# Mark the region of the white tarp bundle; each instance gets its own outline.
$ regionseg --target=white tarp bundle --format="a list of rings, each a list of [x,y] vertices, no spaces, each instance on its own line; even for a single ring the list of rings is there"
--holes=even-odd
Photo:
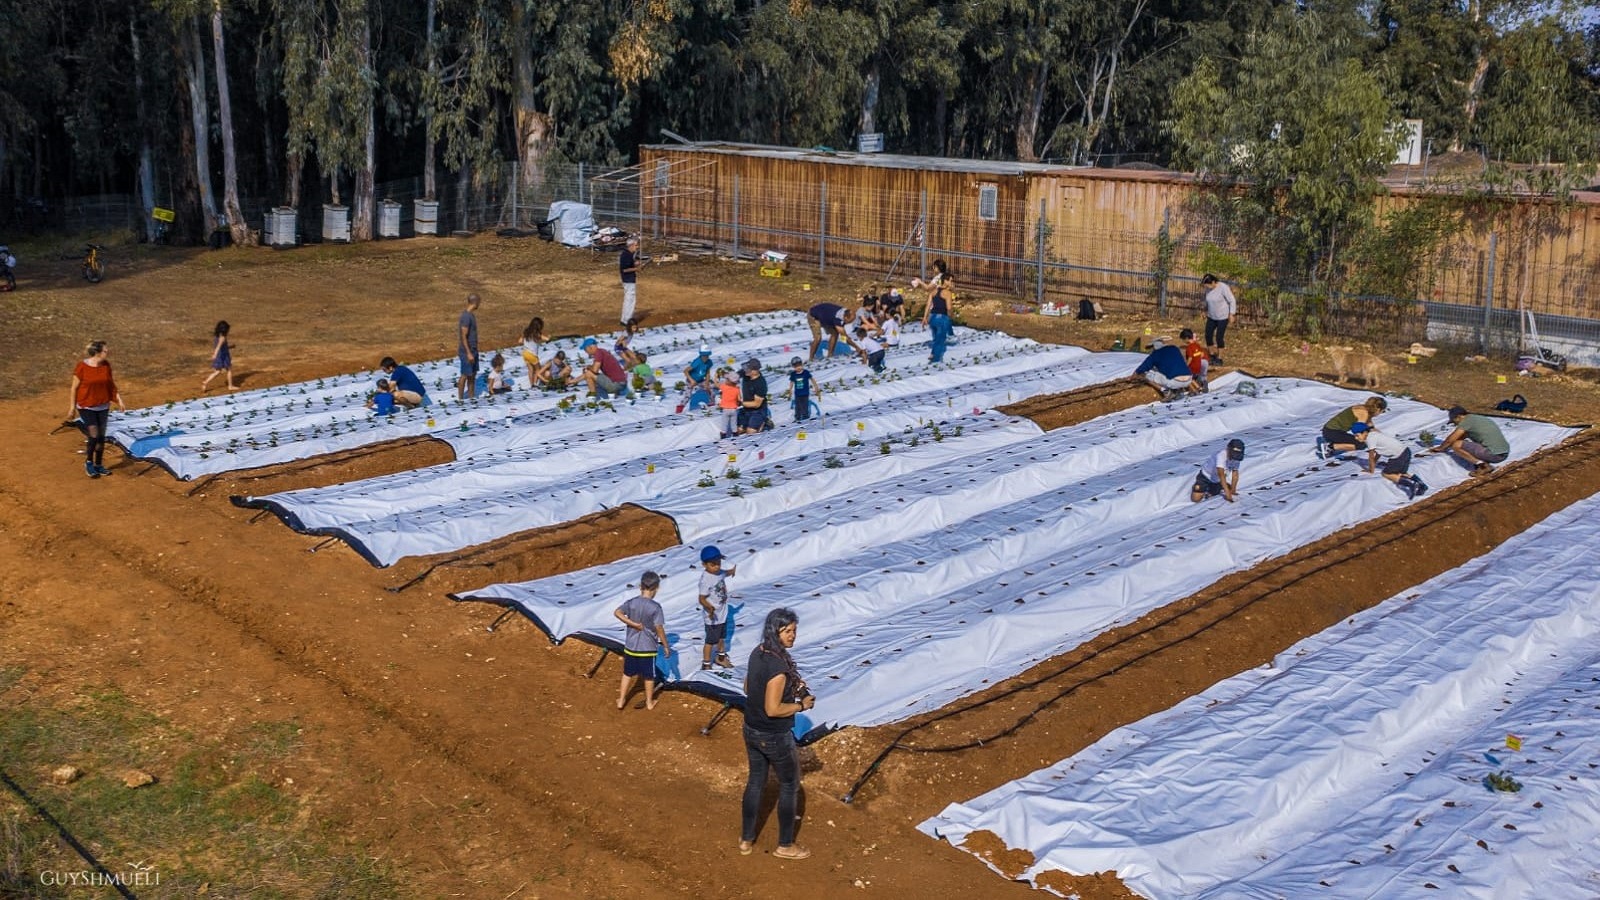
[[[596,226],[591,205],[573,201],[554,201],[549,208],[549,215],[553,231],[554,240],[570,247],[590,247]]]
[[[183,480],[228,471],[272,465],[403,438],[429,436],[450,442],[461,456],[499,440],[494,433],[540,415],[555,416],[563,398],[584,392],[581,379],[564,391],[527,390],[529,382],[518,348],[506,348],[506,370],[521,388],[509,394],[458,401],[455,396],[456,360],[409,364],[428,389],[433,405],[380,418],[363,407],[381,371],[357,373],[134,410],[113,417],[107,435],[132,456],[158,463]],[[710,344],[720,362],[735,356],[741,360],[755,350],[786,354],[791,345],[802,355],[810,339],[803,312],[780,311],[658,327],[642,332],[633,346],[650,354],[650,363],[663,372],[662,380],[670,388],[703,342]],[[577,369],[585,361],[576,338],[546,344],[545,359],[562,349]],[[669,395],[663,403],[640,403],[640,414],[665,415],[676,401]]]
[[[517,429],[511,444],[438,466],[351,483],[236,500],[242,506],[271,509],[300,531],[339,536],[373,563],[386,566],[404,557],[457,550],[534,528],[556,524],[629,502],[674,516],[684,539],[815,500],[827,484],[842,492],[943,456],[961,456],[1038,435],[1037,425],[976,413],[994,405],[1124,377],[1138,362],[1137,354],[1090,354],[1081,349],[1018,342],[1009,356],[996,349],[952,368],[907,366],[903,377],[862,377],[863,367],[844,358],[813,365],[828,412],[826,420],[786,424],[769,433],[720,442],[711,412],[629,421],[619,414],[579,419],[609,426],[581,432],[563,418]],[[881,440],[913,437],[926,447],[917,456],[880,455]],[[817,480],[828,452],[849,475]],[[724,479],[730,468],[742,477],[741,498],[727,495],[736,479]],[[971,340],[962,349],[984,348],[990,341]]]
[[[1404,504],[1397,487],[1348,461],[1323,463],[1312,452],[1322,422],[1365,395],[1296,379],[1260,379],[1255,397],[1230,391],[1244,379],[1235,374],[1218,380],[1213,393],[1169,406],[1154,403],[1001,447],[932,462],[909,472],[855,474],[847,467],[812,472],[821,499],[808,505],[785,504],[753,521],[744,513],[720,531],[701,523],[701,542],[551,578],[486,587],[457,597],[516,606],[558,640],[570,636],[612,646],[622,637],[612,613],[646,567],[668,575],[660,594],[670,630],[692,643],[701,630],[696,595],[697,546],[715,542],[739,569],[733,584],[738,609],[731,652],[738,663],[754,648],[761,620],[772,607],[792,606],[801,616],[803,640],[797,655],[820,699],[800,731],[891,722],[942,706],[1233,573]],[[1191,506],[1187,493],[1197,467],[1236,435],[1248,445],[1240,502]],[[1442,411],[1414,401],[1395,399],[1380,425],[1399,437],[1445,427]],[[1516,459],[1559,440],[1571,430],[1519,419],[1502,423]],[[682,687],[733,698],[741,694],[742,668],[727,672],[674,672]],[[1433,455],[1413,467],[1436,490],[1466,479],[1461,466]]]
[[[1052,870],[1081,874],[1111,870],[1146,897],[1264,898],[1345,897],[1595,898],[1600,895],[1600,777],[1600,565],[1595,555],[1600,496],[1566,509],[1494,550],[1289,649],[1269,667],[1233,677],[1163,713],[1114,732],[1076,756],[939,814],[920,828],[957,846],[979,829],[1035,856],[1025,879]],[[1520,792],[1492,791],[1484,779],[1503,773],[1522,785]]]

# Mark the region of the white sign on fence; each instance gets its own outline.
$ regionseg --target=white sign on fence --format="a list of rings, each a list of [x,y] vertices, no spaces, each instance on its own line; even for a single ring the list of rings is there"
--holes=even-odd
[[[862,153],[878,153],[884,150],[884,133],[860,133],[858,137],[858,151]]]

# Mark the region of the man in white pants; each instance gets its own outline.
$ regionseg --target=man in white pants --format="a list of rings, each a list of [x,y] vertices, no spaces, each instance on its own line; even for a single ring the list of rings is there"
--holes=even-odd
[[[619,265],[623,296],[620,321],[627,334],[633,335],[635,327],[634,319],[636,303],[636,279],[640,264],[638,258],[639,240],[637,236],[630,236],[619,259]]]

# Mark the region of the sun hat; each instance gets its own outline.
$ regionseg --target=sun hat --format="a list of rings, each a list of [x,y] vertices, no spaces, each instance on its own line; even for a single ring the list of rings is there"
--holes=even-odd
[[[707,563],[720,560],[724,557],[718,547],[714,545],[708,545],[701,550],[700,555],[700,559],[702,563]]]
[[[702,344],[699,349],[699,354],[703,356],[710,356],[712,351],[708,345]]]
[[[580,345],[579,350],[583,351],[595,346],[598,344],[597,340],[593,338],[586,338]]]

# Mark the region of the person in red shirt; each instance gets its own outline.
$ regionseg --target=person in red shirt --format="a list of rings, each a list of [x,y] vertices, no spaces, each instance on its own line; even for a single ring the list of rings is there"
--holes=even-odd
[[[1196,337],[1192,329],[1185,328],[1180,333],[1180,339],[1186,341],[1183,351],[1184,357],[1196,384],[1200,385],[1201,390],[1208,390],[1208,372],[1210,361],[1209,354]]]
[[[598,346],[598,342],[592,338],[586,338],[579,348],[590,357],[592,363],[583,370],[583,376],[587,384],[589,392],[599,399],[604,399],[609,396],[623,396],[631,393],[625,370],[611,353]]]
[[[86,348],[85,358],[76,365],[71,382],[69,416],[75,415],[81,421],[86,437],[86,451],[85,470],[90,479],[112,474],[103,464],[104,451],[110,406],[114,401],[122,412],[126,409],[115,383],[109,358],[109,351],[104,341],[92,341]]]

